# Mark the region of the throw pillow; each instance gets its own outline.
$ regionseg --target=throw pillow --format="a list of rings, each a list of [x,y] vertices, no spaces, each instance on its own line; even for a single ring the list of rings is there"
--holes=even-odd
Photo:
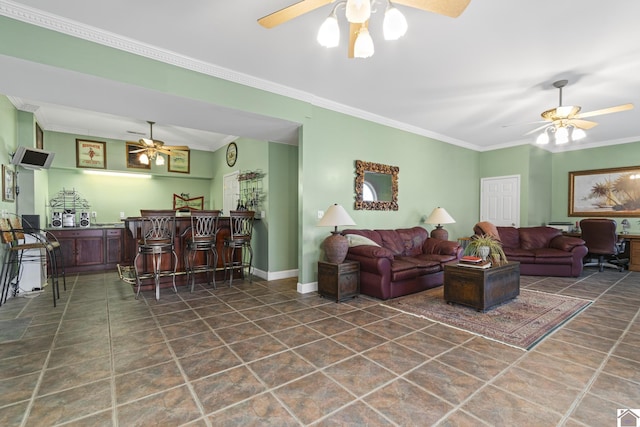
[[[365,245],[371,245],[375,246],[380,247],[376,242],[366,237],[360,235],[352,234],[348,234],[344,236],[347,238],[349,246],[350,247]]]

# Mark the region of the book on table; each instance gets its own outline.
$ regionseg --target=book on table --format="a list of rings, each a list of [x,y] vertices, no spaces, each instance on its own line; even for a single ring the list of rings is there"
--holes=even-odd
[[[482,257],[472,256],[466,255],[468,256],[463,256],[460,260],[460,262],[477,264],[478,263],[482,262]]]
[[[487,260],[486,261],[474,262],[468,262],[464,261],[461,259],[458,263],[457,265],[459,266],[471,268],[482,269],[490,268],[492,265],[491,261]]]

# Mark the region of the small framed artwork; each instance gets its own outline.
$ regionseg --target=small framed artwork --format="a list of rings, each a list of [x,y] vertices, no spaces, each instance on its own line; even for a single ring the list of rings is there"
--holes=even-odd
[[[168,167],[168,171],[171,172],[185,173],[188,174],[190,173],[190,150],[171,150],[171,154],[169,156]]]
[[[140,146],[134,143],[126,142],[126,164],[127,168],[144,169],[151,170],[151,162],[145,165],[146,164],[141,163],[139,158],[142,153],[140,150],[142,148]]]
[[[586,217],[640,217],[640,166],[569,172],[569,216]]]
[[[15,172],[9,167],[5,165],[2,165],[2,182],[3,192],[2,199],[3,201],[14,202],[15,200]]]
[[[45,148],[44,147],[43,141],[44,137],[43,131],[42,129],[36,121],[35,127],[36,141],[36,148],[41,149]]]
[[[106,169],[106,142],[78,139],[76,139],[76,167],[81,168],[89,168]]]
[[[173,209],[176,210],[180,209],[199,210],[203,210],[204,204],[204,196],[202,196],[191,198],[187,195],[178,195],[174,193],[173,198]]]

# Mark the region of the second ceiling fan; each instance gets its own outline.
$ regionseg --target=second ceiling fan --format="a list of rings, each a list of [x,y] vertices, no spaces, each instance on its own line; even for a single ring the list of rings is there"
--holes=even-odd
[[[156,123],[152,121],[147,121],[150,126],[150,135],[149,139],[145,138],[141,138],[138,142],[132,142],[140,147],[140,148],[130,151],[130,153],[141,153],[139,159],[142,164],[148,165],[151,160],[156,160],[156,165],[160,166],[164,164],[164,158],[158,154],[172,155],[177,150],[184,151],[189,150],[189,146],[168,146],[162,141],[153,139],[153,125]]]
[[[303,0],[258,19],[258,23],[266,28],[272,28],[330,3],[336,3],[329,16],[321,26],[318,33],[318,42],[325,47],[334,47],[339,44],[340,34],[336,13],[338,8],[344,6],[346,18],[349,23],[349,41],[348,58],[365,58],[372,55],[374,51],[373,41],[369,33],[369,19],[376,3],[386,4],[385,16],[383,25],[385,39],[394,40],[404,35],[407,29],[406,19],[393,5],[390,0]],[[394,0],[393,3],[456,18],[464,11],[471,0]]]

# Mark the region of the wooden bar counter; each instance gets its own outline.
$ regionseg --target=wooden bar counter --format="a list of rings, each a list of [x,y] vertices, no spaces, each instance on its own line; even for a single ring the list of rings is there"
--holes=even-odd
[[[175,252],[178,258],[178,263],[176,271],[176,285],[186,285],[187,281],[184,262],[184,251],[186,239],[191,236],[191,220],[189,216],[176,216]],[[124,240],[124,265],[128,268],[133,269],[133,263],[138,251],[138,242],[141,238],[141,225],[142,221],[140,217],[129,217],[124,220],[125,227]],[[230,235],[229,217],[220,217],[218,223],[219,230],[217,234],[216,247],[218,254],[218,260],[216,268],[216,281],[219,285],[224,278],[223,257],[223,240]],[[142,276],[150,275],[153,270],[151,256],[142,257],[137,262]],[[142,279],[142,290],[153,289],[153,278]],[[197,252],[194,265],[202,265],[206,262],[204,252]],[[162,261],[164,271],[173,261],[172,256],[164,255]],[[206,273],[196,273],[196,283],[206,283]],[[171,287],[171,277],[161,277],[161,287]]]

